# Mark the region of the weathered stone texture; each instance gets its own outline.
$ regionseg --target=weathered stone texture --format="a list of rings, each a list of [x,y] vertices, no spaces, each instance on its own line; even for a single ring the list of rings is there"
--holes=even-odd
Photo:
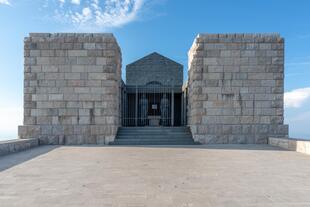
[[[268,136],[277,137],[284,137],[288,135],[288,126],[283,124],[284,61],[284,39],[275,34],[199,34],[195,40],[189,52],[189,83],[188,81],[189,98],[188,123],[191,127],[194,139],[202,143],[267,143]]]
[[[0,156],[6,155],[12,153],[14,153],[30,149],[38,146],[39,144],[39,140],[37,139],[15,139],[17,140],[0,141]]]
[[[269,145],[279,147],[285,149],[302,153],[309,154],[310,156],[310,140],[301,139],[289,138],[285,138],[277,137],[279,138],[269,137]]]
[[[24,74],[24,125],[19,127],[19,138],[39,138],[41,144],[104,144],[113,141],[119,125],[119,107],[121,76],[121,52],[116,40],[112,34],[71,34],[67,33],[51,34],[34,33],[25,39],[24,48],[25,63]]]
[[[180,64],[172,60],[157,53],[153,53],[146,56],[126,66],[126,85],[142,85],[158,83],[162,85],[171,86],[183,86],[183,65]]]

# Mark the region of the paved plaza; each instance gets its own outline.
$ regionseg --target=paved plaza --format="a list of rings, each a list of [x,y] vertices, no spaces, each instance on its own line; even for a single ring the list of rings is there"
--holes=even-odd
[[[274,206],[286,207],[291,206],[310,206],[310,156],[290,151],[285,151],[265,145],[217,145],[213,146],[170,146],[156,147],[152,146],[130,147],[67,146],[63,147],[53,146],[46,146],[6,156],[0,158],[0,207],[17,206],[37,206],[41,207],[54,206],[127,206],[133,207],[148,206],[157,206],[161,207],[172,206],[180,207],[211,206],[259,206],[263,207]]]

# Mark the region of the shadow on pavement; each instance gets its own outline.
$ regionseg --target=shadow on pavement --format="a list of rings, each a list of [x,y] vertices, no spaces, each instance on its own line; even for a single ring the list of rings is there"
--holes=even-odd
[[[188,149],[197,150],[195,149],[204,150],[202,149],[209,150],[236,150],[271,151],[287,151],[287,150],[272,146],[263,144],[256,144],[258,145],[252,144],[216,144],[212,145],[125,145],[121,146],[97,145],[87,145],[65,146],[68,147],[74,147],[101,148],[99,147],[106,148],[150,148],[177,149]],[[31,160],[37,157],[47,153],[59,147],[54,145],[49,145],[43,146],[38,147],[28,150],[0,157],[0,172],[8,169],[15,166],[27,161]]]
[[[0,172],[8,169],[17,165],[35,158],[39,156],[47,153],[59,147],[60,146],[49,145],[51,146],[41,146],[24,151],[7,155],[3,156],[0,157]]]

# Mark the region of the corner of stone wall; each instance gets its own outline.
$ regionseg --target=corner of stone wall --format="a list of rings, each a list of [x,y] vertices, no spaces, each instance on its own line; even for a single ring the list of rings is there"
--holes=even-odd
[[[120,115],[119,109],[121,77],[121,51],[116,40],[112,34],[103,33],[99,34],[85,33],[31,33],[30,36],[25,38],[24,45],[24,121],[23,126],[19,126],[18,133],[20,138],[38,138],[41,144],[106,144],[114,140],[120,123],[119,120]]]
[[[204,144],[244,143],[267,143],[270,136],[275,137],[288,137],[288,126],[283,124],[283,117],[284,111],[283,104],[284,82],[284,39],[278,34],[199,34],[196,38],[188,54],[189,58],[188,85],[188,125],[190,126],[194,139]]]

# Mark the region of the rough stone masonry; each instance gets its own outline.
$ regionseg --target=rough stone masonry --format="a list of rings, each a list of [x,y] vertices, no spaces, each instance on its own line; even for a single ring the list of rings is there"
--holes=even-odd
[[[188,84],[189,90],[189,100],[188,121],[195,140],[205,144],[216,143],[267,143],[268,137],[284,137],[288,136],[288,126],[283,124],[284,62],[284,39],[277,34],[200,34],[195,40],[189,52],[189,80]]]
[[[79,34],[63,33],[59,34],[39,33],[34,33],[25,39],[24,98],[24,125],[19,127],[19,138],[38,138],[41,144],[106,144],[114,140],[120,123],[121,52],[116,40],[112,34]],[[284,60],[284,39],[276,34],[199,34],[189,52],[188,109],[188,124],[195,140],[205,144],[218,143],[267,143],[268,137],[288,137],[288,126],[283,124]]]
[[[41,144],[104,144],[113,140],[117,131],[119,124],[119,89],[121,82],[121,51],[116,40],[112,34],[86,34],[62,33],[58,34],[40,33],[32,33],[30,36],[25,38],[24,47],[25,64],[24,69],[24,125],[19,127],[19,138],[39,138]]]

